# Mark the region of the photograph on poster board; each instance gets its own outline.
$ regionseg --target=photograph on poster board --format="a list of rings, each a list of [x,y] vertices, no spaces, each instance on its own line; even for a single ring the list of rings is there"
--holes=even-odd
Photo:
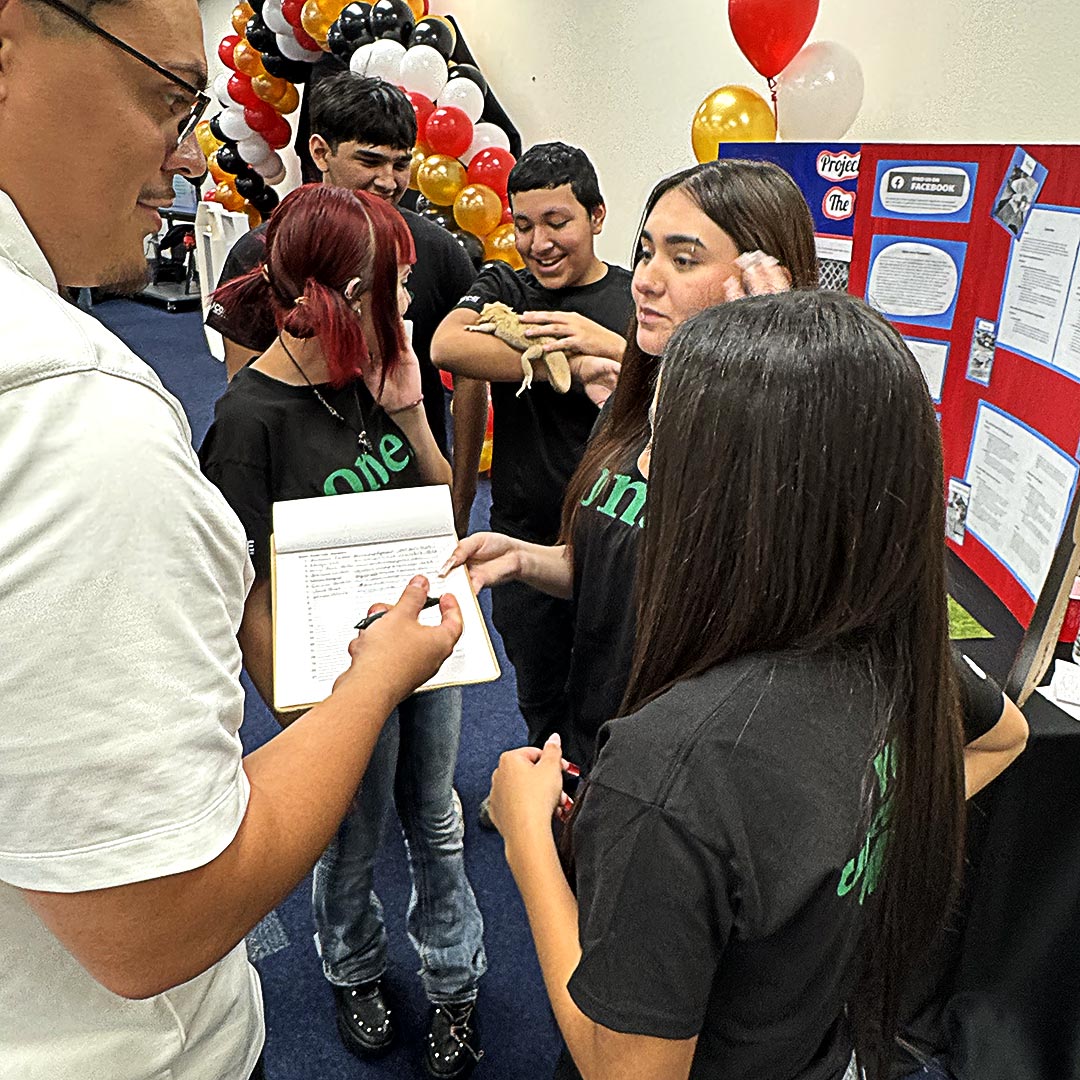
[[[1048,174],[1046,168],[1041,165],[1021,147],[1017,147],[1011,160],[994,203],[991,217],[1015,238],[1019,238],[1023,233],[1028,217]]]
[[[970,221],[978,167],[976,163],[943,163],[919,161],[880,161],[877,165],[872,212],[874,217],[933,222],[949,222],[966,223]]]
[[[958,545],[963,545],[966,529],[966,525],[971,499],[971,486],[958,478],[950,478],[949,482],[946,509],[946,537]]]
[[[1080,302],[1070,302],[1070,286],[1075,290],[1074,273],[1080,251],[1080,208],[1040,206],[1031,210],[1022,238],[1011,247],[998,322],[997,345],[1043,364],[1057,367],[1073,377],[1080,377]],[[1071,321],[1068,329],[1062,333],[1067,312]]]
[[[940,404],[949,350],[949,342],[904,337],[905,343],[922,371],[932,398],[935,404]]]
[[[964,479],[971,488],[965,528],[999,559],[1032,599],[1038,597],[1067,518],[1080,469],[1077,462],[1028,425],[985,401],[979,403]]]
[[[849,237],[815,234],[815,244],[819,270],[819,283],[821,288],[847,292],[852,252],[852,241]]]
[[[977,318],[975,319],[966,375],[967,379],[985,386],[989,386],[991,377],[996,345],[996,324],[990,320]]]
[[[877,235],[871,238],[870,265],[865,299],[872,307],[891,320],[947,330],[951,330],[968,244],[955,241],[886,235]]]

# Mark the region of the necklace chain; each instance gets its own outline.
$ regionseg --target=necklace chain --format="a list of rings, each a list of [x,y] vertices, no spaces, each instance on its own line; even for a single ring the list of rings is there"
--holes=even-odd
[[[360,429],[355,427],[327,400],[308,376],[279,335],[278,339],[283,349],[295,368],[300,374],[319,402],[336,420],[355,434],[360,448],[368,452],[372,452],[372,446],[366,431],[366,427],[357,389],[354,381],[352,388],[358,415],[360,419]]]

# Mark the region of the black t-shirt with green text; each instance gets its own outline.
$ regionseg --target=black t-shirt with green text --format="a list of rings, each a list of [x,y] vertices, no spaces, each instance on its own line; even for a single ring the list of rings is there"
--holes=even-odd
[[[338,390],[320,383],[318,392],[348,422],[344,425],[330,414],[308,385],[289,385],[249,366],[239,371],[215,406],[215,418],[198,452],[204,474],[220,489],[243,525],[256,575],[269,577],[269,545],[273,502],[381,489],[421,486],[424,482],[409,439],[375,402],[361,380]],[[371,448],[369,452],[359,446],[357,430],[365,429]]]
[[[491,528],[522,539],[549,545],[558,537],[564,489],[577,466],[599,411],[577,383],[565,394],[558,394],[547,382],[534,382],[532,388],[516,396],[520,383],[498,382],[490,384],[494,419],[491,477],[492,489]],[[555,290],[544,289],[528,270],[515,271],[503,262],[488,263],[457,306],[479,312],[486,303],[503,302],[519,313],[530,311],[562,311],[578,313],[620,335],[625,333],[633,314],[629,271],[609,264],[602,279],[589,285]]]

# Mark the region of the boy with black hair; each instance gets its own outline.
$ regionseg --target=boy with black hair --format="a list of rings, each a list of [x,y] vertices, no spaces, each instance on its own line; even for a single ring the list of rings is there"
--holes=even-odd
[[[323,78],[309,88],[311,131],[309,150],[326,184],[370,192],[398,206],[408,186],[412,148],[417,134],[415,112],[402,91],[389,83],[345,71]],[[412,345],[420,361],[425,410],[433,434],[444,455],[449,459],[442,381],[430,358],[430,343],[441,319],[451,310],[476,276],[470,258],[446,230],[399,206],[413,237],[417,259],[408,285],[413,299],[405,317],[413,324]],[[476,380],[455,379],[453,448],[455,520],[460,534],[467,532],[487,417],[487,387]],[[271,313],[261,310],[225,313],[221,306],[212,302],[206,324],[223,335],[228,378],[271,344],[277,333]],[[227,256],[218,285],[242,275],[263,260],[265,223],[241,237]]]
[[[462,1080],[481,1056],[475,1006],[478,981],[486,969],[480,913],[460,866],[460,822],[446,821],[434,832],[430,807],[421,814],[424,792],[416,790],[415,776],[452,776],[456,764],[461,722],[460,699],[433,724],[429,712],[402,710],[399,715],[399,749],[388,749],[385,737],[371,760],[365,792],[395,785],[398,800],[408,799],[426,831],[409,855],[413,874],[424,878],[409,917],[410,932],[423,952],[421,968],[432,1006],[423,1060],[430,1074],[445,1080]],[[362,1057],[374,1057],[388,1050],[397,1035],[385,983],[386,936],[381,905],[371,886],[371,872],[388,806],[358,797],[341,831],[316,868],[313,900],[322,970],[334,989],[338,1029],[345,1046]],[[416,128],[415,112],[402,91],[388,83],[345,72],[328,77],[311,88],[311,153],[327,184],[374,194],[396,205],[407,187]],[[420,362],[424,405],[431,430],[445,456],[444,388],[427,352],[434,330],[475,276],[470,259],[447,231],[411,212],[402,210],[417,249],[409,285],[412,301],[405,317],[413,322],[412,346]],[[459,530],[466,531],[487,415],[487,388],[483,382],[460,378],[455,385],[454,498]],[[270,310],[258,307],[248,310],[230,302],[228,311],[215,303],[206,322],[224,335],[231,373],[273,344],[278,332]],[[265,259],[265,225],[243,235],[229,254],[219,285],[251,269]]]
[[[583,151],[558,141],[530,147],[513,168],[508,183],[518,251],[526,266],[517,272],[501,261],[488,265],[437,330],[431,349],[434,364],[455,374],[490,381],[494,418],[491,529],[535,543],[551,544],[557,541],[564,489],[580,458],[603,399],[614,386],[625,343],[624,334],[633,315],[629,271],[599,260],[593,242],[601,231],[606,211],[593,165]],[[565,683],[568,671],[573,622],[572,603],[547,596],[517,581],[492,588],[493,619],[516,672],[519,708],[527,724],[530,742],[539,747],[567,718]],[[544,365],[537,366],[533,388],[517,396],[522,374],[520,353],[495,337],[469,332],[485,303],[502,302],[522,314],[530,336],[551,335],[555,340],[546,348],[566,351],[574,380],[569,393],[559,395],[545,379]]]

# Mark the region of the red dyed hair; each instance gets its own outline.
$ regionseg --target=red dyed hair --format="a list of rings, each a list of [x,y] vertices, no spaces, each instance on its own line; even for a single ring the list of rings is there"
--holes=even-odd
[[[227,310],[255,305],[270,305],[278,329],[298,338],[318,337],[328,364],[331,385],[341,386],[362,375],[372,358],[357,313],[344,295],[345,286],[354,278],[361,279],[357,294],[368,292],[378,354],[383,358],[382,378],[391,373],[408,345],[397,301],[399,263],[414,263],[415,251],[410,231],[400,213],[387,202],[365,192],[312,183],[290,193],[273,212],[266,234],[265,264],[221,287],[213,296]]]

